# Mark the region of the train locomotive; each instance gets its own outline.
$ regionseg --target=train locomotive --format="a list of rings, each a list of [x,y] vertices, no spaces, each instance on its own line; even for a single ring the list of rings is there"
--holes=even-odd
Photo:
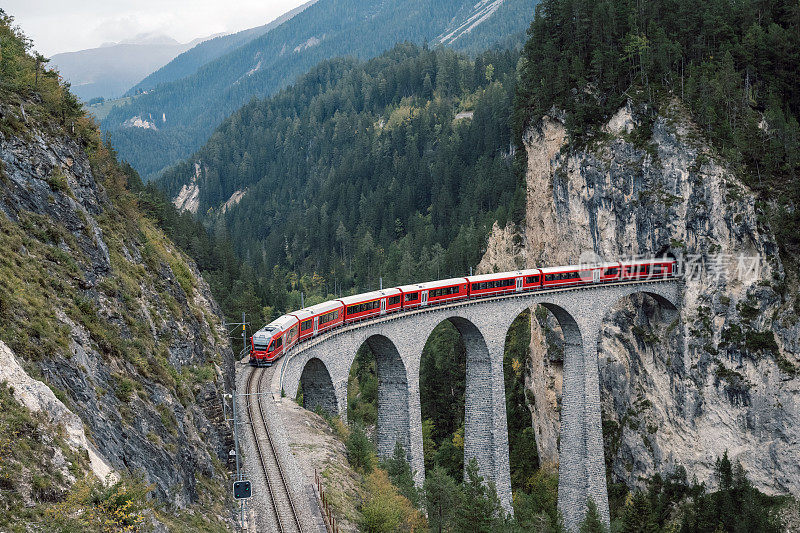
[[[349,296],[308,307],[282,316],[258,330],[250,339],[250,365],[255,366],[270,366],[296,344],[336,328],[389,314],[450,303],[468,299],[495,297],[517,293],[577,286],[668,278],[677,275],[677,264],[672,258],[551,267],[463,277],[408,285]]]

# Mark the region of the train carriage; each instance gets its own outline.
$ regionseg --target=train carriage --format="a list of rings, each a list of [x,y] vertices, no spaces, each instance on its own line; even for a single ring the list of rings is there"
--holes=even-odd
[[[251,339],[250,364],[254,366],[269,366],[297,342],[299,338],[299,320],[293,315],[283,315],[277,319],[256,332]]]
[[[444,280],[404,286],[398,287],[403,296],[403,309],[410,309],[418,307],[422,307],[436,303],[467,298],[469,294],[469,289],[467,278],[453,278]]]
[[[541,278],[539,269],[528,269],[519,271],[471,276],[467,277],[469,284],[469,293],[470,297],[478,297],[518,292],[537,289],[541,286]]]
[[[539,269],[542,276],[542,287],[548,288],[615,281],[619,279],[620,275],[620,263],[613,262],[603,263],[561,266],[562,267],[551,267]]]
[[[402,294],[399,288],[392,288],[341,298],[337,301],[344,305],[345,311],[344,321],[348,323],[350,322],[394,312],[400,310],[402,306]]]
[[[299,321],[300,325],[299,330],[299,340],[301,341],[324,332],[340,325],[344,322],[344,305],[338,301],[329,301],[323,303],[308,307],[292,313]]]
[[[626,280],[657,279],[674,275],[675,261],[667,258],[659,259],[631,261],[620,263],[621,273],[620,279]]]

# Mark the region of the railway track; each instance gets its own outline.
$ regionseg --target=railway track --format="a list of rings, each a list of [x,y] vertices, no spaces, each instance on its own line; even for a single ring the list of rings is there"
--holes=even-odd
[[[289,490],[289,485],[278,458],[267,419],[264,415],[262,403],[262,385],[264,368],[253,368],[248,376],[246,386],[247,410],[258,459],[265,479],[274,516],[274,522],[279,533],[303,533],[301,522],[292,500],[292,496]]]

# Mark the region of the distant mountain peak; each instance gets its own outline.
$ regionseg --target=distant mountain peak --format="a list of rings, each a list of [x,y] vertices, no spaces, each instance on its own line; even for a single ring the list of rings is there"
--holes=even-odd
[[[158,32],[144,32],[122,40],[114,44],[156,45],[177,45],[182,44],[168,35]]]

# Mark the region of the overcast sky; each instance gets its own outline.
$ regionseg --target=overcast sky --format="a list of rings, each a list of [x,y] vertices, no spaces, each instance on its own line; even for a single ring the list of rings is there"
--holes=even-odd
[[[223,32],[233,32],[265,24],[302,3],[306,0],[52,0],[3,0],[2,7],[9,15],[13,16],[28,37],[33,39],[35,49],[47,56],[58,53],[96,47],[105,42],[116,42],[147,32],[161,32],[181,42],[186,42],[195,38]]]

